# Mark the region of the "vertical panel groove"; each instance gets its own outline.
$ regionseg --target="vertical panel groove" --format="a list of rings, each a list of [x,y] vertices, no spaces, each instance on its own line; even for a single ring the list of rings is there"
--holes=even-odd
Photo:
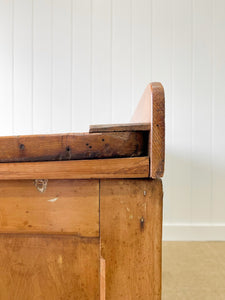
[[[53,131],[53,1],[55,0],[51,0],[51,26],[50,24],[51,28],[51,85],[50,89],[51,91],[50,108],[51,108],[50,110],[51,114],[50,119],[51,117],[51,134]]]
[[[131,111],[134,111],[134,90],[133,67],[133,15],[133,5],[132,1],[134,0],[130,0],[130,84],[131,82],[130,86],[131,102]]]
[[[173,13],[175,8],[174,5],[174,0],[172,0],[172,8],[170,12],[171,18],[171,44],[170,63],[170,77],[171,75],[170,84],[170,96],[171,114],[170,119],[171,117],[171,147],[173,150],[174,146],[174,108],[175,110],[173,98],[174,91],[173,93],[174,85],[174,64],[173,66],[174,59],[173,54],[174,56],[174,28],[174,18]],[[173,188],[175,185],[176,180],[176,176],[175,172],[171,173],[171,181]],[[174,213],[173,213],[171,217],[171,222],[174,222],[175,220]],[[172,202],[173,212],[175,211],[175,208],[174,201]],[[175,190],[173,190],[173,199],[175,198],[174,195]],[[174,160],[174,164],[176,164],[175,158]]]
[[[113,0],[110,0],[110,47],[111,45],[110,50],[110,105],[111,103],[110,107],[111,111],[110,113],[111,117],[110,122],[112,122],[113,118],[113,112],[112,95],[112,46],[113,48],[112,39],[112,30],[113,26],[112,13]]]
[[[190,167],[192,171],[193,152],[193,134],[192,136],[193,128],[193,90],[194,72],[194,30],[193,18],[194,10],[194,1],[196,0],[191,0],[191,87],[190,85],[191,91],[191,125],[190,123],[191,131],[191,144],[190,163]],[[191,174],[191,171],[190,174],[190,200],[191,216],[190,223],[194,222],[193,221],[192,218],[193,204],[192,206],[193,190]]]
[[[32,135],[34,132],[34,87],[34,66],[34,0],[32,0],[31,9],[32,10],[31,13],[31,49],[31,117],[31,129]]]
[[[210,219],[209,221],[212,225],[212,221],[213,203],[213,117],[214,113],[213,106],[214,99],[213,94],[214,90],[214,83],[213,85],[214,79],[214,62],[213,58],[214,54],[214,17],[213,19],[214,11],[213,0],[211,0],[211,29],[212,27],[211,36],[211,108],[211,122],[210,141],[211,145],[210,150],[210,164],[211,170],[210,168],[211,182],[211,186],[210,193],[211,191],[210,197],[211,201],[210,210]]]
[[[92,0],[90,0],[90,107],[91,125],[93,122],[93,104],[92,106],[93,94],[93,61],[92,55],[93,47],[93,33],[92,29],[93,25],[93,7]]]
[[[73,86],[72,88],[73,80],[73,67],[72,69],[73,63],[73,0],[70,1],[71,10],[70,19],[71,17],[70,23],[71,21],[70,28],[71,26],[70,43],[70,56],[71,54],[70,63],[70,122],[70,132],[72,132],[72,128],[73,108]]]
[[[12,38],[11,36],[12,40],[12,48],[11,53],[12,51],[12,132],[13,136],[15,134],[14,121],[14,0],[12,0]]]
[[[153,25],[153,0],[150,0],[150,10],[151,8],[150,15],[151,19],[150,26],[151,26],[150,31],[150,46],[151,44],[150,51],[150,79],[149,77],[150,82],[153,82],[152,69],[152,54],[153,50],[152,49],[153,41],[152,37]]]

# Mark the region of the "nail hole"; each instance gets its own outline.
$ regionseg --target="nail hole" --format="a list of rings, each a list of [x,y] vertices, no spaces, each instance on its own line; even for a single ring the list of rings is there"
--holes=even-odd
[[[71,150],[69,146],[67,146],[66,149],[66,151],[70,152],[69,151]]]
[[[90,144],[86,143],[86,147],[87,146]]]
[[[104,142],[104,139],[101,140]]]
[[[89,146],[90,150],[92,147],[93,146]]]
[[[140,220],[140,225],[141,229],[144,229],[144,220],[143,215]]]
[[[159,127],[159,124],[158,124],[155,126]]]
[[[24,150],[25,147],[24,144],[20,144],[19,146],[20,150]]]

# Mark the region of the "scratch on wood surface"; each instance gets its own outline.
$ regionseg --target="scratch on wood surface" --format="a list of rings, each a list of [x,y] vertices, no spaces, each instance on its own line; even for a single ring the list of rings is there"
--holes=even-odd
[[[58,200],[58,197],[53,198],[46,201],[50,202],[54,202]]]

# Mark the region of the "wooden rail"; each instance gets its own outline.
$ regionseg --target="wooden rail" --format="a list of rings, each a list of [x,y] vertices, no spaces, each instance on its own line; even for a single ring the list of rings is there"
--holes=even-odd
[[[132,158],[108,159],[82,160],[66,161],[37,162],[9,163],[0,163],[0,180],[30,179],[85,179],[108,178],[145,178],[149,177],[149,157],[134,157]]]

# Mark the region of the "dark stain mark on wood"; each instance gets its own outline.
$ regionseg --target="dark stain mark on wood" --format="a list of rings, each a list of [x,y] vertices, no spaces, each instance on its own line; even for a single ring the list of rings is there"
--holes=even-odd
[[[66,159],[70,160],[72,156],[71,154],[71,150],[70,146],[67,146],[66,149],[66,156],[65,154]]]
[[[144,221],[145,223],[143,216],[142,216],[140,220],[140,228],[142,232],[144,229]]]
[[[0,137],[0,150],[1,148],[0,162],[26,162],[64,160],[96,159],[109,158],[118,158],[129,157],[148,156],[148,146],[147,142],[149,133],[146,131],[134,131],[132,132],[112,132],[85,134],[41,135],[13,137]]]

